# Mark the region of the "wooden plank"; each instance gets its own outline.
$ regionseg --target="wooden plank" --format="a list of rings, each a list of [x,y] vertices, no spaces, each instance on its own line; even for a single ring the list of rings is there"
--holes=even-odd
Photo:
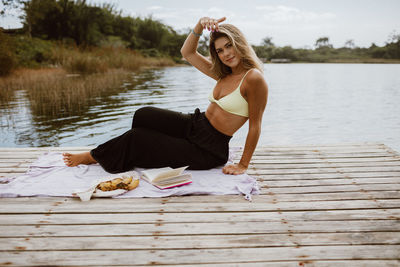
[[[297,233],[326,233],[377,232],[400,232],[400,220],[377,220],[333,221],[291,221],[283,220],[278,222],[274,221],[267,222],[252,222],[250,227],[249,222],[193,223],[157,223],[147,224],[143,223],[127,224],[96,224],[74,225],[0,225],[0,237],[15,237],[50,236],[54,237],[83,236],[131,236],[186,235],[201,235],[246,234]]]
[[[7,169],[12,168],[22,168],[27,169],[31,164],[31,162],[0,162],[0,173],[1,173],[3,168]]]
[[[328,162],[337,163],[345,163],[372,162],[370,163],[377,162],[399,162],[400,157],[390,156],[375,157],[367,158],[369,157],[359,158],[355,157],[351,158],[333,158],[325,159],[315,157],[311,158],[292,158],[290,159],[283,157],[279,159],[271,159],[270,157],[266,157],[258,156],[256,153],[252,158],[251,163],[256,166],[260,164],[276,164],[280,165],[289,164],[298,164],[307,163],[311,164],[316,163],[324,163]],[[22,158],[3,158],[0,162],[4,164],[11,163],[30,163],[36,160],[36,158],[20,159]]]
[[[341,192],[307,193],[294,193],[294,194],[290,192],[286,194],[284,193],[274,193],[270,191],[264,192],[260,195],[253,196],[253,202],[268,202],[272,201],[287,202],[296,202],[300,199],[305,202],[310,201],[321,201],[344,200],[352,200],[375,199],[400,199],[400,191],[370,191],[361,190],[354,192]]]
[[[269,188],[276,187],[280,187],[307,186],[330,185],[347,185],[352,184],[356,185],[371,184],[400,184],[400,178],[347,178],[343,178],[335,179],[329,179],[307,180],[284,180],[280,181],[274,180],[258,180],[267,183]]]
[[[372,163],[374,167],[395,166],[400,166],[400,160],[392,160],[392,161],[368,162],[363,162],[333,163],[323,162],[307,163],[283,164],[269,163],[255,164],[253,161],[252,164],[253,168],[260,169],[305,169],[314,168],[351,167],[369,167]],[[33,161],[31,162],[6,162],[2,161],[0,164],[0,172],[6,172],[11,169],[21,169],[25,170],[31,165]]]
[[[278,154],[274,155],[266,154],[258,154],[254,155],[255,159],[259,158],[266,159],[273,159],[277,160],[284,159],[290,159],[294,160],[301,159],[324,159],[328,160],[335,159],[350,159],[369,158],[373,159],[374,158],[380,158],[384,157],[398,159],[399,155],[392,154],[385,152],[377,153],[338,153],[326,155],[316,154],[299,154],[301,153],[293,154],[282,154],[278,155]],[[238,153],[236,157],[241,157]]]
[[[256,164],[252,163],[255,168],[260,169],[304,169],[317,168],[321,169],[326,168],[348,168],[353,167],[351,168],[371,167],[371,162],[345,163],[323,162],[319,163],[311,163],[313,164],[307,163],[285,164],[270,164],[266,163],[260,164]],[[374,162],[372,166],[376,167],[397,166],[398,168],[400,165],[400,160],[395,161],[390,161]]]
[[[317,193],[340,192],[359,192],[380,191],[395,190],[400,191],[400,184],[380,184],[348,185],[332,185],[310,186],[303,186],[283,187],[279,188],[275,187],[269,187],[267,182],[263,182],[259,182],[259,186],[268,191],[265,192],[271,192],[277,194],[286,194],[309,193]]]
[[[211,247],[216,248],[247,248],[264,246],[275,247],[332,245],[400,245],[400,232],[366,232],[364,233],[325,233],[321,234],[317,233],[311,234],[265,234],[243,235],[215,235],[195,236],[195,238],[188,238],[188,236],[139,236],[135,237],[127,236],[118,236],[104,237],[100,236],[92,237],[45,237],[23,238],[7,238],[6,242],[0,242],[0,251],[20,251],[43,250],[51,251],[56,250],[106,250],[110,249],[117,250],[174,249],[206,249]]]
[[[253,203],[278,202],[297,202],[300,198],[302,202],[313,201],[349,200],[394,199],[400,199],[400,191],[365,191],[361,190],[356,192],[337,192],[315,193],[281,194],[275,194],[271,192],[265,192],[265,194],[257,195],[253,195]],[[138,198],[134,199],[135,205],[138,205],[152,203],[193,203],[191,202],[200,203],[245,203],[249,202],[241,196],[235,195],[201,195],[199,196],[190,196],[180,197],[180,196],[164,198]],[[71,201],[76,201],[75,199],[62,197],[21,197],[17,198],[0,198],[0,206],[3,205],[4,201],[11,201],[11,205],[21,205],[32,202],[51,203],[55,205],[59,202],[64,202],[68,203]],[[108,203],[114,203],[113,200]]]
[[[296,156],[300,157],[309,156],[313,156],[318,158],[331,157],[338,157],[342,156],[345,157],[361,155],[362,156],[372,156],[370,157],[379,156],[397,156],[396,154],[384,149],[358,149],[336,150],[299,150],[289,149],[287,150],[269,150],[271,151],[259,150],[257,151],[256,155],[261,156],[269,157],[274,156]],[[236,152],[240,155],[241,153]],[[6,153],[8,152],[3,152]]]
[[[265,267],[289,267],[309,266],[328,267],[336,266],[357,267],[378,267],[398,267],[400,264],[400,260],[357,260],[353,259],[351,260],[331,260],[327,261],[317,260],[304,260],[292,261],[256,262],[247,263],[242,261],[239,266]],[[202,264],[198,266],[207,267],[214,266],[221,267],[225,267],[238,266],[237,264],[232,266],[232,263],[214,263],[210,264]],[[179,267],[191,267],[194,265],[179,265]],[[164,265],[151,265],[158,267]],[[120,266],[123,267],[128,267],[126,266]]]
[[[369,164],[384,162],[396,162],[400,164],[400,158],[391,156],[380,157],[364,158],[334,158],[330,159],[316,158],[291,159],[270,159],[255,155],[252,158],[251,163],[255,166],[262,164],[274,164],[278,165],[295,164],[303,164],[326,163],[371,163]]]
[[[261,166],[255,170],[251,170],[247,172],[250,174],[258,175],[273,174],[277,175],[286,174],[308,174],[331,173],[336,173],[340,172],[345,173],[371,172],[400,172],[400,164],[395,166],[381,166],[349,167],[328,167],[318,168],[320,167],[311,168],[265,168]],[[23,173],[27,171],[27,168],[22,167],[20,168],[9,168],[0,168],[0,173]]]
[[[378,173],[387,172],[400,172],[400,166],[387,166],[385,167],[355,167],[351,168],[341,167],[333,168],[335,167],[327,168],[320,168],[298,169],[268,169],[258,168],[255,170],[248,171],[249,174],[261,175],[272,174],[278,175],[289,174],[309,174],[332,173],[339,173],[337,172],[346,173],[371,172],[380,172]]]
[[[290,221],[327,221],[350,220],[400,220],[400,209],[366,209],[364,210],[337,210],[323,211],[302,211],[290,212],[286,211],[256,212],[251,211],[245,212],[219,213],[203,213],[199,212],[187,213],[126,213],[70,214],[6,214],[0,215],[0,225],[35,225],[56,224],[60,225],[87,224],[107,224],[114,223],[118,224],[141,223],[187,223],[200,222],[204,223],[219,222],[265,222],[276,221],[280,222],[283,219]]]
[[[369,146],[345,146],[335,145],[329,146],[325,146],[321,145],[323,146],[296,146],[278,147],[270,146],[272,147],[266,146],[258,147],[257,150],[258,153],[279,151],[282,152],[303,151],[310,152],[316,152],[314,153],[332,151],[334,152],[337,151],[341,152],[342,151],[378,151],[376,150],[382,151],[386,151],[388,150],[386,146],[373,146],[375,145]]]
[[[231,263],[267,261],[307,260],[318,260],[371,259],[399,259],[400,245],[354,245],[352,246],[331,246],[315,247],[311,246],[299,247],[288,247],[252,248],[208,249],[159,250],[147,250],[109,251],[78,251],[53,251],[50,253],[47,251],[23,251],[11,253],[5,252],[0,252],[0,258],[5,259],[15,265],[30,265],[33,263],[37,265],[46,264],[50,262],[57,262],[58,265],[95,265],[100,262],[105,265],[123,264],[130,265],[161,264],[178,264],[221,263]]]
[[[360,148],[376,148],[387,149],[388,147],[382,143],[378,143],[367,142],[363,143],[351,143],[319,144],[315,144],[295,145],[296,144],[287,145],[260,146],[256,150],[258,151],[273,149],[279,149],[300,150],[315,150],[315,148],[326,149],[334,149],[355,148],[353,149]],[[45,151],[50,150],[55,151],[68,149],[71,150],[85,150],[95,148],[95,146],[68,146],[56,147],[53,146],[49,147],[20,147],[10,148],[4,147],[0,148],[0,151],[33,151],[38,150]],[[242,149],[239,147],[235,147],[235,149]]]
[[[397,154],[391,151],[384,149],[358,149],[336,150],[298,150],[294,149],[278,150],[256,150],[255,155],[258,156],[270,157],[273,156],[299,156],[297,157],[313,156],[317,158],[324,157],[335,157],[342,156],[346,157],[359,155],[364,156],[369,156],[373,157],[380,156],[398,156]],[[56,150],[52,149],[42,150],[38,149],[27,151],[17,151],[13,150],[7,151],[0,151],[0,156],[5,158],[6,156],[25,155],[40,155],[47,152],[69,152],[78,153],[88,151],[90,151],[91,148],[75,150],[75,149],[62,148]],[[236,151],[235,154],[238,155],[242,153],[241,151]]]
[[[95,148],[95,146],[78,146],[74,147],[19,147],[11,148],[1,147],[0,149],[0,153],[3,152],[14,152],[18,153],[25,152],[34,152],[38,151],[42,152],[53,151],[63,151],[67,150],[72,151],[86,151]]]
[[[143,204],[145,203],[136,204],[134,199],[113,199],[113,205],[107,205],[109,199],[94,199],[88,202],[82,202],[78,200],[71,201],[41,202],[33,201],[26,205],[21,205],[12,198],[2,198],[0,202],[0,213],[14,214],[19,213],[104,213],[108,212],[119,213],[167,212],[243,212],[251,210],[254,211],[277,211],[312,210],[332,210],[355,209],[392,208],[400,208],[400,199],[380,200],[357,200],[335,201],[291,202],[267,202],[261,203],[253,202],[246,203],[242,202],[238,203],[168,203],[161,204],[153,203]],[[276,188],[273,190],[280,190]]]
[[[386,172],[382,173],[376,172],[370,172],[348,173],[316,173],[294,174],[265,174],[259,175],[254,172],[254,170],[248,170],[247,173],[255,177],[260,180],[305,180],[326,179],[349,178],[374,178],[385,177],[387,178],[400,177],[400,172]]]
[[[279,147],[267,147],[258,147],[255,154],[260,155],[268,154],[273,153],[305,154],[306,153],[310,154],[327,153],[355,153],[353,152],[362,153],[380,153],[384,152],[389,153],[394,155],[397,153],[395,151],[387,147],[373,146],[358,146],[360,147],[352,146],[343,146],[319,147],[307,146],[299,147],[301,146]],[[21,154],[34,153],[55,152],[72,151],[81,152],[91,150],[97,146],[90,146],[88,147],[39,147],[31,148],[33,147],[21,148],[0,148],[0,154],[8,154],[17,153]],[[243,150],[239,149],[235,146],[231,146],[232,151],[238,153],[242,153]]]
[[[372,162],[364,162],[354,163],[356,162],[348,163],[339,163],[323,162],[318,163],[307,163],[285,164],[268,164],[270,163],[256,164],[252,163],[253,168],[260,170],[264,170],[271,169],[275,170],[280,169],[292,169],[290,170],[299,169],[312,169],[316,168],[320,169],[329,168],[347,168],[351,167],[353,168],[370,167]],[[19,170],[22,169],[24,171],[29,167],[31,163],[26,163],[20,162],[14,163],[6,162],[0,162],[0,172],[7,172],[11,169]],[[400,160],[395,161],[388,161],[374,162],[373,165],[375,167],[382,167],[393,166],[400,167]]]

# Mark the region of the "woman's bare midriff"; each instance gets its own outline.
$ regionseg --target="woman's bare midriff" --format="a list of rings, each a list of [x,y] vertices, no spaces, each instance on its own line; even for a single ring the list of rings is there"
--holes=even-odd
[[[215,103],[211,103],[208,107],[205,114],[207,118],[213,127],[222,133],[229,136],[233,136],[234,133],[243,126],[248,119],[249,118],[233,114],[232,114],[224,110]]]

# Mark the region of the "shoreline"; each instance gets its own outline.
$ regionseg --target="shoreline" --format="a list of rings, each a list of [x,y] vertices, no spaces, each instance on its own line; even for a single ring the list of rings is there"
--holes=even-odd
[[[364,60],[356,61],[338,60],[331,60],[333,61],[321,62],[299,61],[285,62],[273,62],[267,61],[269,62],[262,62],[265,64],[400,64],[400,60]]]

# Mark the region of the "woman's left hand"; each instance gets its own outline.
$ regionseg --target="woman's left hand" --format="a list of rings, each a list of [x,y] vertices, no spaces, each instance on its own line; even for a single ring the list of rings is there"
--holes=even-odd
[[[247,169],[248,168],[240,164],[230,164],[232,165],[227,165],[222,169],[223,173],[228,174],[238,175],[241,174],[245,173]]]

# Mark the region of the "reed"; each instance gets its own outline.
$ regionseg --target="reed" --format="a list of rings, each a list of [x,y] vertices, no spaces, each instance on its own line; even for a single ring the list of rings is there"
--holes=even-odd
[[[112,94],[127,78],[129,74],[144,67],[159,67],[170,66],[175,64],[171,58],[147,58],[136,52],[128,49],[120,48],[94,48],[83,50],[76,48],[68,48],[58,45],[53,47],[50,58],[53,68],[31,69],[17,69],[11,75],[4,77],[0,77],[0,103],[3,107],[7,107],[9,102],[13,99],[16,90],[25,90],[30,102],[32,113],[36,115],[59,116],[66,116],[79,114],[90,106],[94,99],[106,94]]]
[[[156,58],[146,57],[136,52],[129,49],[108,47],[102,48],[92,48],[84,50],[77,48],[72,49],[61,46],[55,46],[52,51],[52,63],[56,65],[61,66],[69,72],[72,73],[88,74],[99,73],[103,73],[111,69],[122,69],[130,71],[136,71],[143,67],[156,67],[171,66],[175,64],[173,60],[166,57]]]
[[[39,116],[44,115],[52,117],[79,114],[89,106],[94,101],[99,97],[110,93],[110,91],[120,86],[123,80],[127,78],[129,72],[120,69],[116,70],[109,70],[102,74],[84,75],[69,75],[64,69],[41,69],[37,70],[29,69],[17,70],[13,75],[0,80],[0,85],[9,92],[20,89],[26,89],[31,108],[33,114]]]

